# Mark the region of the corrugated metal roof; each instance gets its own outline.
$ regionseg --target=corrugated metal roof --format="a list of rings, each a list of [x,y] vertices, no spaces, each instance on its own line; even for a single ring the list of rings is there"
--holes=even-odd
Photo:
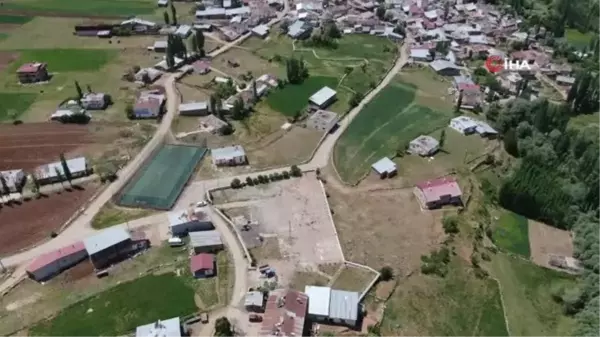
[[[191,247],[204,247],[208,246],[223,245],[220,233],[216,230],[209,231],[189,232],[190,242]]]
[[[25,172],[21,169],[17,169],[19,170],[14,170],[0,171],[0,175],[4,177],[6,183],[9,188],[13,188],[18,184],[19,184],[24,177],[25,177]]]
[[[211,149],[211,156],[215,159],[228,160],[241,157],[246,155],[244,148],[238,145],[234,145],[236,146],[222,147],[224,148]]]
[[[136,327],[136,337],[181,337],[181,323],[179,317],[172,318],[156,322]]]
[[[357,320],[358,314],[359,298],[359,294],[355,292],[346,291],[333,289],[331,293],[329,309],[329,317],[332,319],[353,320]]]
[[[40,166],[35,170],[36,177],[39,179],[44,179],[53,178],[57,176],[57,169],[63,176],[64,174],[62,163],[59,161]],[[72,175],[73,174],[82,172],[87,169],[85,157],[76,157],[78,158],[67,159],[66,163]]]
[[[200,270],[205,269],[213,269],[214,267],[214,256],[213,254],[201,253],[202,254],[195,255],[190,258],[190,268],[192,273],[194,273]]]
[[[393,161],[386,157],[384,157],[372,165],[372,168],[380,174],[385,173],[391,173],[397,170],[396,164]]]
[[[259,291],[252,291],[246,293],[244,302],[244,306],[253,306],[262,307],[264,303],[264,300],[263,293]]]
[[[130,233],[122,226],[117,226],[104,230],[97,234],[87,238],[83,241],[86,249],[89,255],[92,255],[117,244],[124,241],[131,239]]]
[[[71,245],[64,247],[58,249],[41,255],[36,258],[27,268],[27,272],[34,272],[39,269],[43,267],[60,259],[85,250],[85,247],[82,241],[79,241]]]
[[[179,107],[180,112],[183,111],[193,111],[206,110],[208,109],[208,105],[206,101],[202,102],[191,102],[180,104]]]
[[[322,88],[317,92],[310,97],[309,100],[310,101],[319,106],[323,105],[324,103],[336,95],[336,91],[326,86]]]
[[[311,286],[305,286],[305,293],[308,295],[309,299],[308,313],[312,315],[326,316],[330,315],[329,314],[331,287]]]

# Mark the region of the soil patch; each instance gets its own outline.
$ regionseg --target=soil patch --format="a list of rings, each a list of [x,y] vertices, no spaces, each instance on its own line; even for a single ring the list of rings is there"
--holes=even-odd
[[[535,263],[541,266],[552,268],[548,263],[548,254],[552,254],[573,257],[573,245],[571,236],[569,231],[559,229],[537,222],[529,220],[529,239],[531,254],[531,260]]]
[[[9,66],[9,64],[18,59],[20,54],[16,52],[12,52],[0,51],[0,71],[2,71]],[[0,25],[0,31],[4,31],[2,27],[6,25]]]
[[[63,225],[80,207],[87,202],[99,187],[99,185],[93,183],[82,186],[83,189],[73,189],[70,191],[61,191],[60,194],[52,193],[39,199],[34,199],[10,206],[4,205],[0,210],[0,254],[3,255],[12,253],[31,246],[39,242],[50,238],[51,231],[58,231]]]

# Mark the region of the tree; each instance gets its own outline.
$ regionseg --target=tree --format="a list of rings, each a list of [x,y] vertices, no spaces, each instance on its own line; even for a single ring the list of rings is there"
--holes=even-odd
[[[93,92],[91,87],[88,83],[87,86],[87,91],[88,93],[92,93]]]
[[[384,6],[379,6],[376,10],[375,15],[381,20],[383,20],[386,12],[386,10]]]
[[[176,9],[174,5],[174,2],[171,0],[170,3],[171,16],[172,20],[174,26],[177,26],[178,24]]]
[[[169,15],[167,11],[164,11],[163,13],[163,17],[165,25],[169,26],[170,24],[170,20]]]
[[[254,183],[251,177],[248,176],[246,179],[246,184],[249,186],[253,186],[254,184]]]
[[[394,275],[393,274],[393,270],[392,268],[388,266],[385,266],[380,269],[380,276],[382,281],[388,281],[392,279]]]
[[[235,178],[231,181],[230,187],[231,186],[232,189],[237,189],[242,187],[242,184],[240,180],[241,179]]]
[[[55,172],[58,182],[60,182],[62,186],[63,184],[64,178],[63,174],[58,167],[55,167]]]
[[[41,191],[40,184],[35,174],[31,174],[30,176],[33,183],[33,185],[34,193],[39,196],[39,195]]]
[[[456,115],[460,115],[461,111],[460,109],[461,109],[463,98],[463,90],[461,90],[460,89],[459,94],[455,108],[454,112]]]
[[[167,41],[167,45],[165,57],[167,65],[167,68],[170,70],[174,68],[175,67],[175,63],[174,54],[175,53],[173,44],[173,40],[170,36]]]
[[[504,135],[503,142],[505,151],[514,157],[518,157],[519,155],[518,145],[517,138],[515,130],[511,128]]]
[[[64,174],[64,176],[71,186],[72,186],[72,174],[69,167],[64,155],[64,153],[61,153],[60,156],[60,160],[61,164]]]
[[[349,105],[352,109],[353,108],[359,105],[363,98],[363,97],[362,93],[358,92],[354,92],[351,97],[349,101]]]
[[[298,177],[302,176],[302,170],[296,165],[292,165],[290,169],[290,175],[293,177]]]
[[[232,119],[236,120],[240,120],[244,119],[245,115],[245,108],[244,103],[242,99],[238,97],[234,102],[233,106],[231,110],[232,114]]]
[[[205,38],[203,32],[200,30],[196,30],[195,35],[194,33],[194,38],[196,42],[196,51],[200,53],[203,57],[204,50]]]
[[[215,322],[215,336],[218,336],[229,337],[234,335],[232,328],[232,326],[228,319],[225,317],[219,317]]]
[[[3,174],[0,174],[0,182],[2,190],[0,191],[3,198],[10,195],[10,190],[5,177]]]
[[[77,95],[78,99],[84,98],[83,97],[83,93],[81,88],[78,82],[76,81],[74,82],[77,93]]]
[[[289,83],[294,84],[298,84],[302,83],[304,79],[308,78],[308,70],[302,58],[298,59],[292,56],[292,57],[286,60],[286,72]]]
[[[133,105],[130,103],[128,104],[127,104],[125,109],[126,115],[128,118],[129,119],[133,119],[135,118],[134,109]]]
[[[450,7],[450,1],[446,0],[444,3],[443,10],[443,17],[444,21],[447,21],[449,15]]]
[[[443,149],[444,147],[446,136],[446,129],[442,129],[439,140],[439,147]]]
[[[259,98],[257,88],[257,84],[255,80],[253,80],[252,83],[252,88],[253,100],[255,103],[257,102]]]
[[[459,232],[459,222],[457,216],[452,215],[450,216],[444,216],[442,220],[443,228],[446,234],[455,234]]]

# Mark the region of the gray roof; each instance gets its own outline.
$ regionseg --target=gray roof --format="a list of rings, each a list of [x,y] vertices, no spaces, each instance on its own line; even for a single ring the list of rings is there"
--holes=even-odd
[[[12,170],[0,171],[0,175],[3,176],[6,182],[8,187],[14,187],[19,183],[21,179],[25,177],[25,172],[21,169],[17,169],[19,170]]]
[[[352,320],[357,320],[358,314],[359,298],[359,294],[356,292],[354,292],[332,289],[330,295],[329,318],[333,319]]]
[[[268,26],[263,24],[264,25],[255,26],[257,27],[252,28],[252,32],[262,36],[263,35],[267,35],[269,32],[269,28]]]
[[[291,24],[288,28],[288,34],[292,37],[296,37],[301,34],[306,30],[305,27],[305,22],[301,21],[302,20],[298,20]]]
[[[459,76],[454,76],[454,85],[458,87],[461,84],[474,84],[474,83],[471,78],[466,76],[461,75]]]
[[[482,121],[475,121],[475,122],[477,125],[475,129],[477,133],[482,134],[497,134],[498,132],[487,123]]]
[[[130,233],[122,226],[116,226],[102,231],[92,236],[88,237],[83,240],[85,247],[89,255],[92,255],[115,245],[121,242],[131,239]]]
[[[155,41],[153,45],[153,48],[156,49],[166,49],[168,44],[169,43],[165,40],[160,40],[162,41]]]
[[[393,161],[386,157],[384,157],[372,165],[372,168],[380,174],[383,173],[390,173],[396,171],[397,168],[395,163]]]
[[[175,34],[180,36],[185,37],[189,36],[190,33],[191,35],[192,27],[188,25],[180,25],[175,32]]]
[[[453,63],[445,60],[436,60],[432,62],[431,61],[430,65],[436,72],[445,69],[461,69]]]
[[[249,7],[248,7],[240,7],[236,8],[227,9],[224,13],[228,16],[245,15],[247,15],[251,13],[251,11]]]
[[[309,101],[320,106],[336,95],[336,91],[326,86],[325,86],[318,91],[309,98]]]
[[[209,230],[211,231],[206,231],[190,232],[189,234],[191,247],[201,247],[219,245],[223,244],[220,233],[216,230]]]
[[[562,76],[557,76],[556,79],[557,82],[561,82],[569,84],[574,84],[575,80],[576,79],[572,77]]]
[[[179,317],[177,317],[155,322],[137,327],[136,330],[136,337],[181,337],[181,323]]]
[[[199,10],[195,12],[195,16],[197,17],[210,16],[225,15],[225,11],[227,11],[223,8],[207,8],[204,10]]]
[[[312,315],[327,316],[329,315],[330,307],[330,295],[333,290],[329,287],[307,285],[304,292],[309,298],[308,313]]]
[[[263,293],[259,291],[251,291],[246,293],[244,302],[244,306],[253,306],[262,307],[264,303],[264,300]]]
[[[53,178],[57,176],[56,172],[57,168],[62,175],[64,175],[62,164],[60,161],[55,162],[40,166],[35,169],[35,174],[38,179],[46,179]],[[87,168],[86,161],[86,157],[78,157],[71,159],[67,159],[66,162],[70,172],[73,174],[85,171]]]
[[[227,160],[245,156],[245,151],[242,146],[236,145],[234,146],[225,147],[221,148],[211,149],[211,156],[215,159],[222,159]]]
[[[208,108],[208,103],[205,101],[201,102],[193,102],[183,103],[179,105],[179,110],[180,112],[184,111],[192,111],[207,110]]]
[[[410,142],[410,144],[414,144],[417,145],[423,149],[430,150],[435,148],[439,145],[439,141],[434,138],[430,136],[425,135],[421,135]]]
[[[421,58],[426,59],[431,57],[430,53],[428,49],[411,49],[410,52],[410,57],[413,58]]]

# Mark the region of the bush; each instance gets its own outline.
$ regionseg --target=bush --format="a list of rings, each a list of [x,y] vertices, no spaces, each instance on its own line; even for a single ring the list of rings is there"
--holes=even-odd
[[[288,171],[283,171],[282,174],[283,179],[289,179],[290,177],[290,175]]]
[[[459,224],[457,216],[456,216],[450,215],[452,216],[444,216],[442,220],[443,227],[446,234],[455,234],[459,232],[459,228],[458,226]]]
[[[254,184],[254,183],[251,177],[247,177],[246,180],[246,184],[249,186],[253,186]]]
[[[447,265],[450,261],[450,252],[447,247],[443,247],[438,250],[434,250],[429,256],[425,255],[421,256],[422,265],[421,268],[421,272],[424,274],[433,274],[437,275],[441,277],[445,277],[448,271]]]
[[[481,255],[481,259],[485,261],[491,261],[491,258],[488,253],[484,252],[482,252]]]
[[[242,184],[240,180],[241,179],[235,178],[231,181],[230,187],[234,189],[237,189],[242,187]]]
[[[388,281],[392,279],[393,277],[393,271],[391,267],[387,266],[381,268],[380,273],[381,280],[386,281]]]
[[[14,120],[13,123],[13,125],[18,125],[23,124],[23,121],[19,120]]]
[[[92,118],[88,115],[84,113],[77,113],[70,115],[65,115],[61,116],[58,120],[62,123],[65,124],[88,124],[91,119]]]
[[[257,176],[259,183],[263,184],[268,182],[268,181],[267,177],[266,177],[262,175],[259,175]]]
[[[290,169],[290,175],[294,177],[300,177],[302,176],[302,172],[300,168],[296,165],[292,165]]]
[[[270,174],[268,177],[270,181],[275,181],[275,179],[274,174]]]
[[[254,185],[258,185],[260,182],[258,178],[253,178],[252,181]]]

